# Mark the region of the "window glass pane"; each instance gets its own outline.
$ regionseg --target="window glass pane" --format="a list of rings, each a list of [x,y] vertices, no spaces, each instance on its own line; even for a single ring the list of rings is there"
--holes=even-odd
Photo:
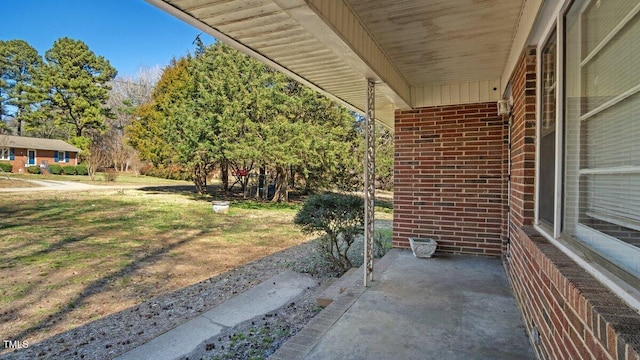
[[[607,41],[602,49],[582,65],[582,74],[584,90],[584,105],[583,114],[593,110],[607,101],[637,85],[640,81],[640,71],[630,71],[629,65],[637,55],[640,48],[640,22],[633,21],[621,29],[611,40]],[[581,25],[586,29],[591,29],[592,25],[586,21]]]
[[[557,89],[556,66],[556,32],[554,31],[551,35],[541,54],[542,82],[541,129],[540,150],[539,205],[539,215],[540,219],[552,225],[554,221],[555,193],[555,161],[556,153],[555,149],[556,137],[556,93]]]
[[[611,107],[581,122],[582,139],[585,153],[583,167],[588,168],[615,167],[637,165],[640,152],[640,92]]]
[[[637,70],[640,66],[640,15],[627,16],[640,1],[591,1],[587,7],[584,1],[575,1],[566,17],[564,78],[565,110],[564,214],[563,231],[575,237],[618,266],[636,277],[640,277],[640,140],[640,74]]]
[[[584,200],[581,204],[581,212],[582,216],[580,221],[588,225],[591,218],[602,220],[608,220],[616,224],[632,228],[636,227],[640,231],[640,174],[631,174],[619,173],[617,174],[588,174],[582,176],[583,180],[581,185],[584,189]]]
[[[637,1],[621,0],[617,1],[603,0],[592,0],[582,14],[582,18],[584,22],[584,45],[583,58],[589,55],[622,20],[637,5]],[[576,11],[578,6],[574,5],[572,10]]]

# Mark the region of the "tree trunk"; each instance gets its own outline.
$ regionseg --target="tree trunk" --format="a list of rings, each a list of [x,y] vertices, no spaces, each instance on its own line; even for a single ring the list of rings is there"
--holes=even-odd
[[[221,177],[223,189],[225,192],[229,190],[229,186],[228,165],[228,161],[226,160],[222,160],[221,165]]]
[[[196,164],[198,165],[195,165],[193,174],[194,176],[194,182],[196,186],[196,188],[199,194],[206,194],[207,190],[207,186],[206,177],[207,175],[205,166],[201,164]]]
[[[244,175],[242,182],[241,181],[242,186],[242,190],[243,194],[246,194],[246,190],[248,185],[249,178],[249,174],[248,173],[245,177]]]
[[[295,186],[295,176],[296,172],[294,168],[295,167],[290,167],[289,184],[289,188],[294,188]]]
[[[265,187],[266,177],[266,168],[262,165],[259,170],[258,185],[258,198],[261,190],[263,194],[263,198],[266,198],[267,190]]]
[[[286,168],[278,166],[276,169],[276,179],[275,192],[273,197],[271,201],[274,202],[279,202],[283,201],[288,202],[288,175],[289,173]]]
[[[95,180],[96,168],[94,166],[90,165],[88,167],[88,174],[90,178],[91,181],[93,181]]]

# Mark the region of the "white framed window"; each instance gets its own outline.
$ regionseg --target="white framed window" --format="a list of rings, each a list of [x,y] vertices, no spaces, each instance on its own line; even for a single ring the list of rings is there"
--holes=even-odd
[[[602,256],[635,277],[640,278],[640,73],[640,46],[638,42],[640,35],[640,1],[576,1],[564,16],[565,28],[565,71],[564,75],[565,101],[564,117],[566,126],[564,179],[566,196],[563,231],[581,241]]]
[[[6,147],[2,147],[1,149],[0,147],[0,160],[10,160],[10,148]]]
[[[597,262],[636,285],[640,282],[640,70],[640,10],[640,0],[625,1],[577,0],[572,2],[566,1],[557,18],[538,48],[538,122],[536,198],[536,225],[550,238],[571,240],[594,255]]]

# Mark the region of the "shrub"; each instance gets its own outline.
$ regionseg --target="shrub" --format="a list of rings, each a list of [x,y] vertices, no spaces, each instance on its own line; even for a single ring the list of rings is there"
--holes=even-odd
[[[79,175],[88,175],[88,169],[86,165],[82,164],[76,166],[76,174]]]
[[[12,172],[12,164],[8,162],[0,162],[0,169],[5,172]]]
[[[347,254],[357,235],[363,233],[364,217],[364,202],[360,196],[329,193],[310,196],[295,216],[295,222],[305,234],[324,233],[318,242],[321,255],[338,269],[343,272],[354,266]]]
[[[27,168],[27,172],[31,174],[40,174],[40,167],[38,166],[30,166],[28,167]]]
[[[191,174],[188,170],[184,168],[179,166],[159,167],[154,167],[151,165],[145,165],[140,168],[140,174],[147,176],[176,180],[192,180]]]
[[[146,164],[141,166],[139,171],[141,175],[146,176],[152,176],[151,173],[154,169],[153,165],[149,164]]]
[[[53,164],[49,166],[49,171],[51,174],[58,175],[62,174],[63,170],[62,166]]]
[[[63,171],[65,175],[76,175],[76,166],[70,165],[65,165],[67,166],[63,166]]]
[[[110,182],[115,182],[118,174],[114,171],[108,171],[103,173],[104,179],[105,181]]]

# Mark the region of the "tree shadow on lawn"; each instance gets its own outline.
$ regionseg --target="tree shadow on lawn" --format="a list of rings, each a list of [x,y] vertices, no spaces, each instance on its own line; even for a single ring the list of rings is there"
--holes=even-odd
[[[100,211],[101,207],[96,207],[88,208],[76,206],[70,206],[66,207],[62,210],[59,202],[50,201],[48,202],[38,202],[28,207],[16,210],[13,206],[0,205],[0,233],[14,228],[25,227],[45,229],[50,227],[52,223],[59,221],[68,221],[91,212]],[[50,244],[47,248],[28,255],[30,256],[49,253],[61,248],[70,243],[81,241],[94,234],[89,234],[80,236],[74,235],[66,237],[62,242]],[[10,259],[3,256],[19,249],[24,249],[25,244],[19,243],[13,247],[7,244],[3,244],[3,251],[0,255],[0,259],[3,263],[7,263]],[[121,206],[122,202],[109,202],[108,207]]]
[[[223,191],[221,184],[211,184],[207,186],[207,194],[198,194],[195,185],[171,185],[149,186],[139,188],[139,190],[147,192],[151,194],[178,194],[187,196],[194,200],[210,200],[212,199],[229,201],[234,200],[243,200],[243,194],[240,190],[232,191]]]
[[[155,296],[121,311],[113,313],[70,330],[47,338],[39,342],[29,344],[29,348],[8,354],[10,359],[14,355],[19,359],[40,357],[51,358],[77,358],[88,354],[90,359],[108,355],[111,358],[137,347],[175,327],[264,281],[288,267],[290,256],[286,249],[269,255],[270,261],[282,264],[282,268],[269,265],[257,260],[252,261],[241,266],[245,271],[232,268],[212,277],[182,288]],[[95,282],[90,287],[102,288],[111,280],[127,271],[124,269],[118,273]],[[187,309],[188,315],[183,314],[171,319],[171,313],[174,308]],[[38,328],[34,327],[19,334],[13,339],[23,339]],[[72,309],[64,309],[50,318],[63,318]],[[127,340],[121,342],[113,339],[111,334],[124,334]],[[297,245],[309,250],[316,247],[311,243]],[[253,274],[250,281],[237,281]],[[80,303],[83,296],[76,297],[76,303]],[[163,255],[159,253],[149,257],[158,257]],[[89,296],[88,289],[83,294]],[[141,259],[137,264],[144,263]],[[132,264],[132,268],[138,265]]]
[[[214,200],[238,202],[243,203],[256,203],[267,204],[272,202],[270,201],[256,198],[253,196],[246,196],[239,187],[235,187],[232,190],[224,191],[221,184],[217,183],[208,185],[206,194],[198,194],[195,185],[172,185],[150,186],[139,188],[139,190],[144,191],[150,194],[165,194],[169,193],[174,194],[178,194],[186,196],[193,200],[202,201],[210,201]],[[299,203],[302,197],[293,191],[290,194],[289,203]]]
[[[158,260],[165,256],[171,251],[192,241],[202,235],[204,231],[200,231],[183,239],[157,249],[146,255],[135,260],[129,264],[117,271],[102,277],[92,282],[85,287],[82,292],[70,301],[67,302],[67,305],[55,313],[50,315],[38,323],[8,338],[17,339],[27,339],[37,331],[52,325],[63,320],[68,313],[79,307],[83,304],[84,300],[103,291],[110,284],[129,275],[137,270],[141,269],[145,266]]]
[[[100,259],[104,256],[99,250],[108,252],[112,243],[84,244],[90,239],[102,239],[101,235],[122,228],[125,219],[133,213],[142,213],[146,211],[123,200],[103,199],[96,201],[78,201],[74,199],[58,199],[54,201],[28,201],[17,206],[0,205],[0,234],[17,234],[16,240],[7,240],[0,255],[1,269],[9,275],[18,271],[43,271],[45,275],[33,276],[28,282],[25,274],[21,275],[24,279],[9,286],[17,287],[8,296],[15,295],[24,300],[5,309],[0,314],[0,320],[6,324],[17,319],[24,310],[32,310],[37,304],[42,304],[52,296],[50,286],[59,287],[58,283],[47,283],[50,271],[84,263],[93,259]],[[210,229],[206,227],[196,231],[181,235],[178,241],[173,233],[162,234],[166,239],[156,238],[157,248],[144,247],[128,251],[121,257],[131,262],[125,265],[114,264],[116,268],[124,266],[115,272],[109,271],[103,276],[88,283],[77,296],[65,301],[65,305],[59,310],[26,329],[16,334],[5,334],[6,338],[19,339],[26,339],[37,332],[65,319],[66,315],[74,309],[80,307],[88,297],[103,292],[108,285],[116,281],[123,280],[131,273],[157,261],[166,256],[173,250],[182,246],[201,236]],[[82,227],[74,228],[75,220],[81,217],[85,220]],[[30,228],[33,232],[21,233],[19,227]],[[67,256],[80,256],[80,261],[64,258]],[[76,246],[89,246],[86,250],[77,251]],[[122,209],[117,214],[113,215],[113,209]],[[96,246],[102,248],[95,250],[91,248]],[[158,215],[154,213],[147,216]]]
[[[16,205],[8,204],[0,205],[0,233],[20,233],[20,226],[33,229],[35,224],[41,227],[26,237],[16,237],[16,247],[11,239],[5,248],[12,247],[13,251],[0,253],[1,262],[12,261],[18,268],[7,271],[22,271],[30,258],[44,258],[47,272],[52,258],[57,257],[60,251],[73,253],[76,246],[83,246],[86,241],[113,230],[117,231],[128,226],[124,219],[135,213],[145,213],[144,206],[131,204],[123,199],[103,198],[93,201],[78,200],[73,199],[31,200]],[[171,256],[170,251],[186,245],[208,233],[214,225],[210,224],[192,232],[177,234],[171,232],[172,227],[155,238],[159,243],[158,247],[135,250],[125,256],[128,263],[113,264],[116,267],[89,279],[75,290],[73,295],[64,298],[62,305],[51,309],[55,313],[33,320],[24,331],[15,326],[11,334],[5,334],[7,338],[16,339],[42,338],[41,334],[46,333],[59,324],[70,321],[77,314],[73,311],[90,305],[92,296],[108,296],[111,284],[120,282],[125,283],[135,272],[144,272],[149,265]],[[4,314],[0,313],[0,318],[3,322],[16,321],[12,314],[20,314],[33,309],[51,298],[53,293],[46,289],[48,276],[33,278],[30,283],[18,284],[25,287],[21,288],[19,294],[23,300],[14,304],[13,308],[6,308]],[[57,236],[47,241],[39,241],[40,237],[45,238],[53,230]],[[82,219],[84,226],[74,227],[74,219]],[[176,193],[174,186],[157,193]],[[101,249],[108,252],[110,244],[100,242]],[[251,206],[251,202],[245,202],[238,206]],[[265,203],[265,206],[274,205],[280,206],[285,204]],[[216,223],[215,227],[222,227],[226,222]],[[158,213],[154,212],[147,216],[158,217]],[[189,194],[196,195],[194,187]]]

